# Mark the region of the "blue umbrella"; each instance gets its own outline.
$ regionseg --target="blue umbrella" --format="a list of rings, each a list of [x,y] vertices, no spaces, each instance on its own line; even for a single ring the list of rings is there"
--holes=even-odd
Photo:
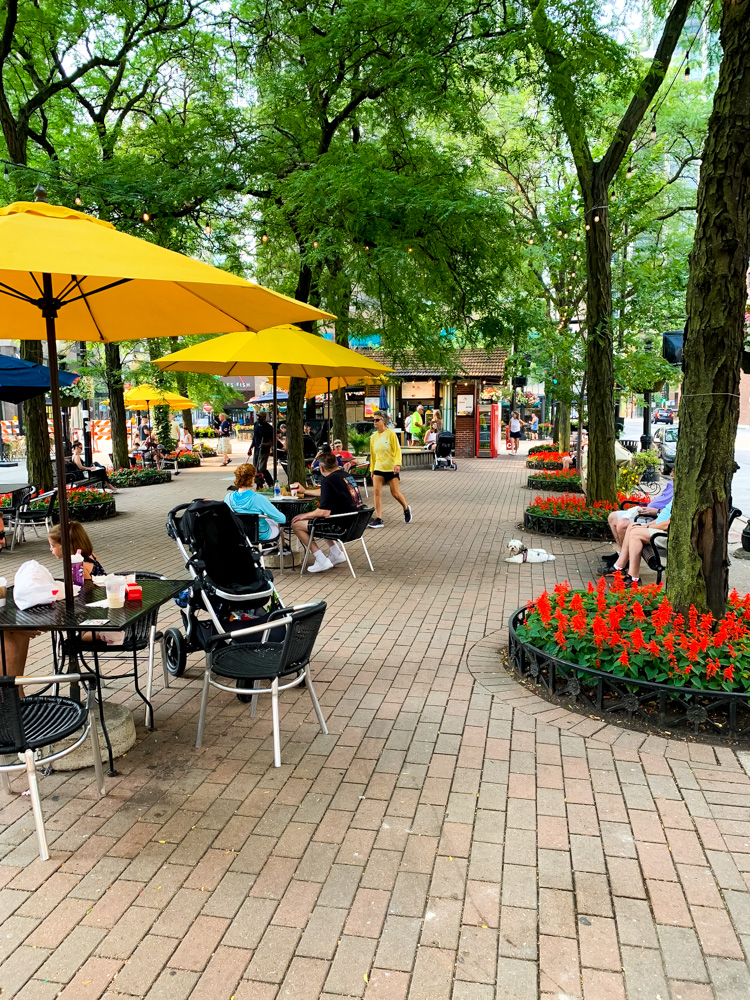
[[[262,395],[256,396],[250,399],[249,402],[253,404],[273,402],[274,398],[273,393],[267,393]],[[288,399],[288,394],[278,389],[276,397],[278,402],[286,402]]]
[[[35,363],[0,354],[0,400],[17,404],[23,401],[50,391],[50,368]],[[70,387],[79,377],[76,373],[59,370],[59,387]]]
[[[384,411],[388,411],[388,404],[387,391],[385,385],[381,385],[379,397],[379,406],[380,410]]]

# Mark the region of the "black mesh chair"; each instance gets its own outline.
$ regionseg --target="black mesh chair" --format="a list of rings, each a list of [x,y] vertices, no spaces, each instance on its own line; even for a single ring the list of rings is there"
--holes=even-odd
[[[260,694],[271,693],[274,752],[274,767],[281,767],[278,693],[305,682],[322,732],[326,735],[328,731],[310,676],[309,663],[326,609],[325,602],[276,609],[262,624],[214,636],[207,645],[204,681],[195,747],[201,747],[209,690],[211,686],[236,693],[238,687],[252,690],[251,717],[255,714],[257,698]],[[257,681],[270,681],[270,687],[258,688]],[[217,680],[215,676],[235,683],[234,688]]]
[[[29,500],[37,491],[37,487],[33,485],[29,485],[12,491],[10,495],[10,504],[1,508],[0,513],[2,516],[6,531],[11,530],[13,534],[11,549],[15,546],[15,537],[18,526],[18,514],[25,506]]]
[[[353,541],[360,540],[368,562],[370,570],[374,570],[364,538],[365,531],[374,513],[374,509],[364,507],[352,513],[339,514],[326,517],[314,518],[308,522],[309,530],[309,542],[302,561],[300,576],[304,572],[314,539],[324,539],[334,541],[339,545],[343,552],[353,577],[357,579],[345,545]]]
[[[150,729],[154,728],[153,708],[151,703],[156,643],[162,641],[162,635],[157,629],[158,607],[125,629],[123,641],[118,644],[95,643],[92,648],[95,661],[120,660],[132,655],[134,669],[121,674],[107,676],[106,680],[118,680],[133,676],[136,693],[145,701],[145,715],[144,720]],[[147,684],[145,698],[140,689],[138,677],[138,654],[148,650]],[[116,573],[117,576],[135,575],[136,581],[167,579],[163,575],[150,572],[142,572],[129,570]],[[162,665],[164,688],[169,687],[169,676],[166,664],[166,659],[162,650]]]
[[[0,676],[0,771],[6,792],[10,792],[10,774],[26,770],[41,860],[48,860],[49,856],[36,772],[37,765],[46,765],[70,753],[81,745],[89,734],[91,738],[96,782],[100,797],[105,794],[104,780],[97,724],[94,709],[96,703],[92,678],[79,674],[53,675],[42,677],[14,677]],[[55,695],[29,695],[20,699],[18,690],[22,685],[26,689],[38,685],[66,684],[83,683],[89,689],[85,706],[72,698]],[[56,753],[52,746],[68,737],[82,729],[80,737],[70,745]],[[52,748],[52,752],[37,757],[42,748]],[[20,762],[8,762],[7,756],[16,757],[23,758]]]
[[[47,533],[53,525],[53,512],[57,499],[57,488],[35,496],[28,495],[25,501],[19,508],[16,515],[11,551],[14,547],[20,531],[21,541],[25,540],[25,530],[27,526],[32,526],[37,537],[38,533],[38,526],[43,525]],[[44,506],[37,509],[32,509],[31,502],[44,501]]]

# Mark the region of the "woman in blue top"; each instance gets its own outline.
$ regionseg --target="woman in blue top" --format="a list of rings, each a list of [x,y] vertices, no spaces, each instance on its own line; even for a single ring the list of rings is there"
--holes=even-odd
[[[247,463],[237,467],[235,474],[235,482],[236,490],[228,493],[225,497],[225,501],[237,514],[246,514],[259,515],[259,540],[264,541],[272,540],[278,537],[280,530],[279,526],[285,523],[286,517],[266,497],[256,492],[254,488],[256,473],[255,467],[251,464]]]

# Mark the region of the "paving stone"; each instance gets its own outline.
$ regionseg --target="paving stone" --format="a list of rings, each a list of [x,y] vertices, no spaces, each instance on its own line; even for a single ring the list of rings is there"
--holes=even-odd
[[[709,982],[699,943],[694,931],[687,928],[663,926],[659,926],[658,933],[664,959],[665,972],[669,978],[698,982]]]
[[[325,984],[325,989],[333,994],[356,997],[363,996],[366,984],[365,977],[370,972],[377,943],[371,939],[343,936],[341,940]]]
[[[454,951],[444,951],[434,948],[421,947],[418,952],[408,996],[409,1000],[451,1000],[451,991],[453,980],[453,970],[455,955]]]

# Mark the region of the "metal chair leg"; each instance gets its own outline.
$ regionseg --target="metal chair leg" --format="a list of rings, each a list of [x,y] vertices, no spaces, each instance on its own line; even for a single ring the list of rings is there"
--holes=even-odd
[[[339,545],[343,552],[345,556],[348,565],[354,579],[356,579],[356,574],[354,570],[347,551],[346,545],[342,541],[338,540],[337,544]]]
[[[372,572],[374,572],[374,568],[370,558],[368,550],[363,537],[360,539],[370,568]]]
[[[101,749],[99,741],[99,732],[95,714],[90,706],[88,713],[95,774],[97,787],[100,797],[103,797],[106,793],[101,756]]]
[[[312,523],[308,522],[309,528],[309,539],[308,544],[305,550],[300,572],[300,575],[303,575],[305,569],[310,555],[314,537],[315,526],[314,519]]]
[[[250,717],[255,718],[258,699],[258,695],[254,694],[251,699],[250,704]],[[254,679],[252,683],[252,688],[253,692],[256,689],[257,681]]]
[[[12,789],[11,785],[10,776],[7,771],[2,771],[2,781],[3,789],[6,794],[12,794]]]
[[[44,861],[49,860],[49,853],[45,831],[34,758],[34,752],[27,749],[24,753],[31,801],[38,842],[40,859]]]
[[[272,681],[272,715],[273,733],[274,755],[274,767],[281,767],[280,731],[279,712],[279,695],[278,676]]]
[[[150,728],[154,729],[154,718],[153,705],[151,704],[155,653],[155,641],[156,627],[152,626],[150,630],[149,641],[149,652],[147,678],[146,700],[148,703],[145,710],[144,723],[148,724],[150,714]]]
[[[305,670],[305,684],[310,694],[313,705],[321,730],[324,734],[328,734],[327,726],[313,685],[309,668]]]
[[[210,665],[208,657],[206,657],[204,681],[199,715],[198,726],[196,741],[196,748],[200,748],[202,744],[202,740],[208,694],[210,683]]]

